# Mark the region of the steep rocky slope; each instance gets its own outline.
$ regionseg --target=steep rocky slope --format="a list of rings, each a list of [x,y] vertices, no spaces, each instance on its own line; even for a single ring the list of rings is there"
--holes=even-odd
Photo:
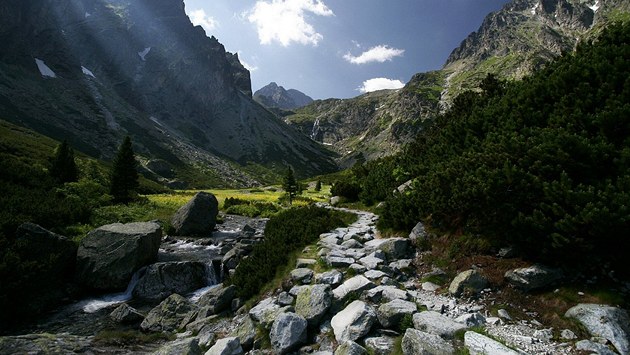
[[[273,82],[256,91],[253,96],[254,100],[258,102],[262,105],[268,108],[277,108],[287,110],[299,108],[307,105],[313,102],[313,99],[300,91],[295,89],[290,89],[286,90],[283,86],[278,86],[275,82]]]
[[[124,0],[29,0],[0,4],[0,40],[3,44],[0,54],[0,113],[2,118],[31,128],[57,139],[66,138],[77,148],[96,157],[110,158],[124,135],[131,135],[139,153],[149,158],[162,158],[175,167],[194,165],[224,178],[233,184],[253,184],[256,180],[240,168],[252,163],[272,168],[289,164],[304,175],[334,170],[335,166],[321,147],[290,128],[252,100],[249,73],[240,63],[237,56],[227,52],[215,38],[208,38],[200,27],[194,27],[184,12],[182,0]]]
[[[563,53],[571,52],[580,41],[590,38],[610,21],[630,19],[630,5],[627,1],[575,0],[514,0],[498,11],[488,15],[478,30],[469,35],[451,54],[440,71],[416,74],[404,88],[398,91],[371,93],[351,99],[317,101],[284,118],[287,122],[296,126],[306,135],[329,146],[342,155],[342,162],[347,165],[363,158],[370,159],[395,153],[421,130],[424,122],[448,106],[453,98],[464,90],[477,88],[481,80],[491,73],[501,78],[518,79],[532,72]]]

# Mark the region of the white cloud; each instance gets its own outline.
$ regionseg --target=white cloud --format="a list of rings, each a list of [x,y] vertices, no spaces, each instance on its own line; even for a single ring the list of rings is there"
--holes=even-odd
[[[405,51],[404,49],[400,49],[392,48],[386,45],[378,45],[380,46],[373,47],[358,56],[353,56],[352,54],[348,53],[344,55],[344,59],[351,63],[356,64],[364,64],[372,62],[378,62],[382,63],[386,61],[391,61],[395,57],[402,56]]]
[[[320,16],[332,16],[335,14],[320,0],[269,0],[271,1],[258,0],[252,10],[245,14],[248,21],[256,25],[259,38],[261,44],[270,44],[275,41],[285,47],[289,46],[293,42],[299,43],[305,45],[311,45],[316,46],[323,38],[306,19],[305,14],[310,13]]]
[[[398,80],[383,78],[373,78],[363,82],[362,86],[357,89],[363,93],[371,92],[386,89],[400,89],[405,85],[402,81]]]
[[[199,25],[203,27],[207,34],[211,33],[214,30],[218,27],[219,23],[212,17],[206,14],[206,12],[202,9],[196,9],[198,10],[193,10],[189,12],[189,17],[191,21],[195,26]]]

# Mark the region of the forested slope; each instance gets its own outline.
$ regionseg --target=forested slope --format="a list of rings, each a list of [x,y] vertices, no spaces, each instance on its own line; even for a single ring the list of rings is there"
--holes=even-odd
[[[402,153],[392,158],[382,159],[354,169],[353,182],[361,187],[361,198],[369,204],[387,197],[381,220],[382,226],[409,231],[418,220],[428,221],[433,227],[477,236],[501,245],[514,245],[526,256],[554,261],[582,260],[586,257],[604,256],[609,261],[621,261],[630,246],[627,232],[630,228],[630,64],[630,24],[612,24],[595,42],[582,44],[574,54],[566,55],[524,81],[506,83],[489,76],[483,83],[480,93],[466,92],[458,97],[450,111],[436,118],[431,127]],[[411,188],[402,193],[382,194],[411,179]]]

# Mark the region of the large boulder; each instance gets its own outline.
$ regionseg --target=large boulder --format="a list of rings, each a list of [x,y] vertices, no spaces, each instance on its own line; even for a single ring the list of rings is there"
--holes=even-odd
[[[411,302],[399,299],[395,299],[380,306],[377,311],[377,316],[380,323],[383,327],[388,328],[393,328],[398,325],[405,315],[411,315],[417,311],[417,305],[413,302]]]
[[[410,240],[405,238],[389,238],[379,245],[378,249],[384,252],[388,260],[392,261],[394,260],[403,259],[407,258],[413,254],[414,248],[412,248]]]
[[[343,279],[343,274],[339,271],[335,269],[319,274],[315,274],[315,282],[321,284],[328,284],[334,286],[339,285]]]
[[[454,354],[454,349],[452,345],[437,335],[426,333],[412,328],[408,328],[403,336],[402,345],[403,354],[406,355],[428,354],[435,355],[449,355]]]
[[[147,331],[159,332],[166,331],[174,331],[180,328],[183,320],[192,312],[197,311],[197,306],[192,303],[187,299],[177,294],[173,294],[167,298],[149,312],[143,321],[140,326],[142,330]]]
[[[486,287],[488,283],[487,279],[481,275],[478,271],[472,269],[460,273],[454,278],[449,287],[449,293],[455,296],[459,296],[465,292],[469,292],[473,294],[478,293]]]
[[[202,296],[197,303],[198,305],[206,315],[216,314],[221,312],[230,308],[232,300],[236,297],[236,286],[232,285],[226,287],[222,284],[211,289]]]
[[[376,313],[373,308],[362,301],[356,300],[351,303],[344,309],[333,317],[331,321],[331,325],[333,329],[336,338],[338,342],[349,340],[355,341],[367,335],[377,318]]]
[[[256,326],[249,316],[245,314],[241,317],[235,320],[235,324],[236,326],[230,335],[232,337],[237,337],[240,341],[243,350],[247,351],[252,349],[256,336]]]
[[[542,288],[547,287],[562,278],[562,273],[559,269],[554,269],[541,265],[536,264],[529,267],[516,269],[508,271],[504,276],[508,281],[510,283],[516,287],[524,291],[529,291]]]
[[[76,266],[76,276],[78,281],[84,285],[94,289],[103,290],[118,290],[125,289],[133,274],[142,267],[151,263],[156,259],[162,236],[161,226],[155,222],[137,222],[125,224],[117,223],[102,226],[90,232],[82,241],[77,251]]]
[[[459,323],[437,312],[431,311],[426,311],[414,314],[413,319],[414,328],[429,333],[434,334],[446,339],[452,339],[457,331],[468,328],[465,324]]]
[[[411,242],[417,246],[420,246],[424,244],[428,239],[428,234],[426,231],[424,224],[422,222],[418,222],[411,231],[409,235],[409,240],[410,238]]]
[[[615,307],[596,304],[579,304],[571,308],[565,313],[565,317],[576,318],[592,335],[604,338],[610,341],[621,354],[630,354],[630,318],[628,314],[625,310]]]
[[[275,300],[272,298],[267,298],[259,303],[249,311],[249,316],[255,321],[259,322],[262,327],[266,329],[269,329],[278,316],[282,314],[287,312],[291,307],[289,306],[282,307],[275,303]]]
[[[319,284],[317,285],[301,287],[296,298],[295,312],[306,319],[309,326],[313,327],[316,326],[322,317],[328,310],[332,304],[332,293],[329,285]]]
[[[499,354],[512,355],[518,355],[522,353],[509,348],[501,343],[488,337],[478,333],[471,331],[467,331],[464,335],[464,342],[465,346],[468,350],[471,355]]]
[[[133,290],[133,296],[145,300],[162,300],[173,293],[184,294],[206,286],[206,266],[204,263],[192,261],[180,261],[178,262],[166,262],[156,263],[148,266],[144,274],[139,280],[136,286]]]
[[[172,225],[175,229],[175,234],[185,236],[197,236],[204,237],[211,236],[213,230],[216,224],[216,217],[218,213],[218,202],[216,198],[213,194],[205,192],[198,192],[192,199],[178,210],[173,216],[171,221]]]
[[[230,337],[226,338],[220,339],[204,354],[206,355],[240,355],[244,354],[243,350],[240,343],[239,338],[235,337]]]
[[[282,313],[273,323],[270,333],[270,340],[275,353],[284,354],[296,349],[301,345],[305,343],[307,339],[307,321],[302,317],[294,313]]]

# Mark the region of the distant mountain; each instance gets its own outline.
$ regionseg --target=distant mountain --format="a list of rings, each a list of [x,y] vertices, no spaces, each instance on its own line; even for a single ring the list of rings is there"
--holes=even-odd
[[[579,42],[590,38],[609,22],[616,20],[630,20],[630,3],[626,0],[514,0],[498,11],[488,15],[478,30],[469,35],[450,55],[441,71],[416,74],[402,90],[364,94],[353,99],[316,101],[308,106],[295,110],[295,114],[284,117],[286,122],[295,126],[311,138],[328,146],[343,156],[339,162],[346,166],[362,159],[370,159],[395,153],[406,143],[411,141],[432,117],[449,106],[454,97],[464,90],[475,89],[488,74],[496,74],[499,78],[519,79],[542,67],[551,60],[565,53],[571,52]]]
[[[182,0],[23,0],[2,2],[0,8],[0,117],[57,139],[67,139],[76,148],[93,156],[108,159],[112,157],[123,136],[130,135],[143,162],[160,158],[180,172],[197,171],[196,176],[210,177],[219,184],[248,185],[256,183],[261,173],[260,166],[267,172],[290,165],[302,176],[336,170],[336,166],[324,149],[271,114],[252,99],[249,73],[239,62],[237,55],[228,53],[215,37],[208,38],[202,28],[193,26],[185,12]]]
[[[274,81],[254,93],[253,98],[262,105],[269,108],[279,108],[285,110],[291,110],[305,106],[313,102],[312,98],[297,90],[293,89],[286,90],[282,86],[278,86]]]

